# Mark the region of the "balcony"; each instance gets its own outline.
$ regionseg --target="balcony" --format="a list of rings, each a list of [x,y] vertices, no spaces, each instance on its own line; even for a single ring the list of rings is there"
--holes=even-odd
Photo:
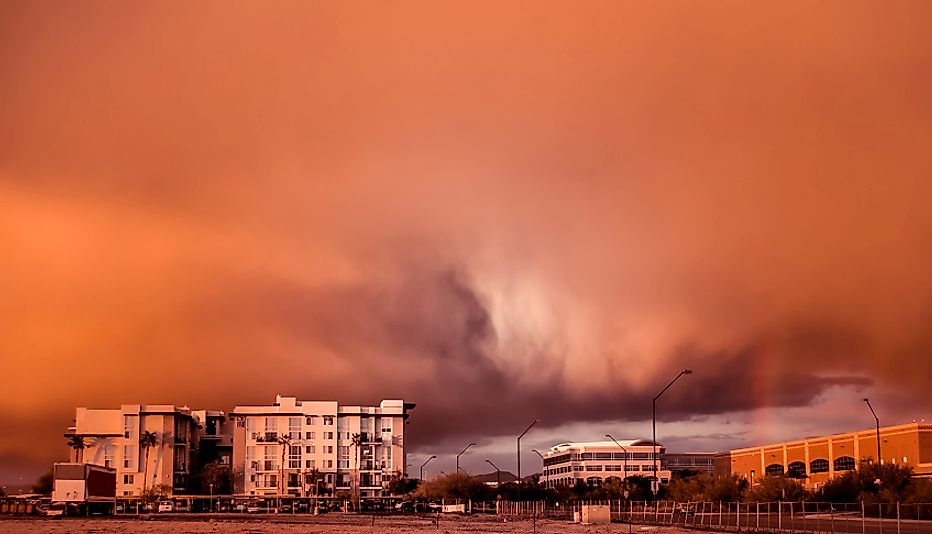
[[[256,442],[263,443],[277,443],[278,437],[278,432],[266,432],[264,433],[256,432],[252,434],[252,435]]]
[[[278,471],[278,466],[277,462],[269,460],[263,461],[252,461],[251,465],[253,469],[260,472],[264,471],[269,472],[273,472]]]

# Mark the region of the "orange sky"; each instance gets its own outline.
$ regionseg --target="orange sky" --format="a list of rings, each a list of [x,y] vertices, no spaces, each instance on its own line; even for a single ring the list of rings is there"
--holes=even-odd
[[[75,405],[106,407],[133,402],[176,402],[225,409],[236,403],[267,403],[277,393],[362,403],[400,395],[419,404],[415,436],[421,445],[508,433],[538,415],[551,427],[571,421],[643,420],[654,390],[686,364],[697,369],[689,387],[670,391],[669,416],[680,419],[809,406],[836,385],[857,402],[866,393],[884,398],[888,413],[907,418],[928,414],[932,303],[932,155],[932,43],[929,2],[464,2],[215,3],[6,1],[0,5],[0,355],[4,371],[0,418],[0,477],[58,455]]]

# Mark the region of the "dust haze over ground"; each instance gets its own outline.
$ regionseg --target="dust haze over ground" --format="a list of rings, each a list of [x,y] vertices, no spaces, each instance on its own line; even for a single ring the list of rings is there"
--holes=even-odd
[[[512,437],[540,416],[538,446],[603,435],[608,424],[642,436],[652,396],[684,366],[697,371],[663,398],[664,432],[684,449],[733,445],[766,409],[774,413],[773,437],[849,429],[861,398],[869,394],[890,424],[928,415],[932,366],[932,212],[925,206],[931,197],[932,39],[923,24],[932,14],[928,2],[901,2],[880,11],[870,2],[672,4],[666,7],[608,2],[550,4],[535,11],[522,4],[283,4],[262,8],[206,2],[178,11],[156,3],[58,5],[12,1],[0,6],[0,213],[0,354],[4,368],[0,421],[0,480],[34,479],[52,458],[66,455],[61,434],[77,407],[167,402],[214,408],[271,401],[276,393],[359,404],[397,396],[417,403],[408,444],[415,454],[454,453],[471,440],[493,443],[470,463],[509,454]]]

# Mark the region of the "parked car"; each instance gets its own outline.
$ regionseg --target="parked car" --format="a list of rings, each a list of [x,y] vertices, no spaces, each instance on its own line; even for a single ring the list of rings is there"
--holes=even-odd
[[[173,512],[175,508],[173,501],[159,501],[157,510],[159,513],[166,512]]]
[[[395,504],[393,508],[397,511],[406,512],[413,512],[415,508],[414,501],[402,501]]]

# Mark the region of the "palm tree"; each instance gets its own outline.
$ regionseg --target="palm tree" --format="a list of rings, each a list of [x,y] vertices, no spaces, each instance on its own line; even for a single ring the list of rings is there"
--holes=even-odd
[[[360,433],[354,433],[352,436],[352,444],[355,448],[355,471],[353,476],[354,484],[354,496],[355,502],[358,507],[359,497],[360,469],[360,446],[362,441],[362,437]]]
[[[291,443],[291,439],[290,435],[286,434],[282,434],[277,438],[277,442],[281,445],[282,449],[282,457],[280,469],[280,473],[281,473],[279,485],[280,487],[279,492],[280,496],[284,492],[285,484],[284,482],[285,466],[286,451]]]
[[[147,475],[149,455],[150,449],[158,445],[159,440],[157,435],[150,431],[144,431],[139,438],[139,447],[145,450],[143,490],[144,492],[146,490],[147,480]]]
[[[83,451],[86,447],[86,445],[83,436],[75,435],[70,438],[68,442],[68,446],[74,449],[74,453],[75,463],[83,463]]]

